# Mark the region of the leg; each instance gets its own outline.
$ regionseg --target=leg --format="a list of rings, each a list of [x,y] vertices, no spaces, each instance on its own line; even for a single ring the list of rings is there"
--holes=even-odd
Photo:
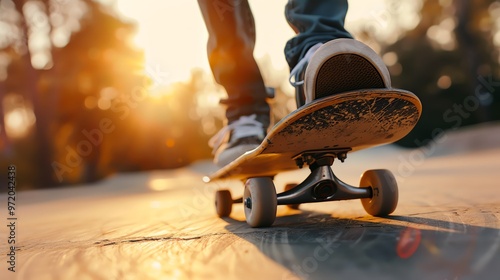
[[[270,108],[267,102],[267,92],[259,69],[253,55],[256,37],[254,19],[247,0],[198,0],[209,35],[207,50],[210,65],[216,81],[225,88],[228,96],[226,100],[220,102],[226,106],[227,125],[209,141],[209,145],[213,148],[214,162],[220,166],[224,166],[244,153],[257,147],[263,140],[270,122]]]
[[[253,55],[255,43],[255,22],[247,0],[198,0],[209,35],[207,47],[209,62],[216,81],[224,87],[228,95],[227,99],[220,102],[228,106],[226,115],[230,123],[242,116],[254,114],[269,115],[269,106],[266,101],[267,95],[262,77]]]
[[[330,0],[320,1],[298,0],[289,0],[285,8],[285,15],[289,24],[296,32],[297,36],[288,41],[285,48],[285,55],[291,69],[297,64],[300,59],[304,57],[308,49],[318,43],[324,43],[337,38],[352,38],[349,32],[344,29],[344,23],[348,7],[347,0]]]

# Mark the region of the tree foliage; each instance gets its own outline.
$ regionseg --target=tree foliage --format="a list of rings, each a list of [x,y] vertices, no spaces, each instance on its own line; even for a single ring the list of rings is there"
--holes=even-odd
[[[445,130],[454,129],[467,125],[500,119],[500,82],[499,51],[500,43],[498,39],[500,35],[499,24],[500,6],[496,0],[470,0],[437,1],[425,0],[419,13],[421,18],[417,26],[403,35],[393,44],[384,46],[383,57],[391,59],[389,68],[393,78],[393,86],[410,90],[419,96],[423,104],[424,111],[420,122],[412,133],[399,143],[405,146],[420,146],[429,144]]]
[[[20,173],[20,183],[24,188],[53,186],[63,184],[92,181],[115,172],[178,167],[203,157],[208,157],[207,136],[201,128],[201,118],[193,109],[204,78],[202,74],[195,74],[192,80],[174,85],[169,93],[160,98],[153,99],[149,94],[151,79],[145,75],[144,54],[130,43],[135,26],[118,18],[109,9],[91,1],[2,1],[3,13],[11,16],[0,18],[18,35],[9,37],[1,37],[1,56],[7,59],[4,79],[0,79],[0,99],[3,103],[1,114],[1,166],[16,164]],[[18,124],[29,127],[29,133],[21,137],[15,133],[22,127],[11,127]],[[75,10],[85,10],[75,23]],[[64,30],[58,36],[56,30]],[[34,36],[35,28],[39,34]]]

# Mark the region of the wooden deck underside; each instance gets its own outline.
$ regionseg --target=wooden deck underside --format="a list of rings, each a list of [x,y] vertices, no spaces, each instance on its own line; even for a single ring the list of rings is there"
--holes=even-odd
[[[336,149],[349,149],[355,151],[383,144],[393,143],[408,134],[416,124],[420,116],[421,110],[421,103],[413,93],[407,91],[395,89],[373,89],[340,94],[315,101],[293,112],[275,125],[259,147],[243,155],[230,164],[222,168],[210,176],[211,181],[227,178],[244,179],[252,177],[273,176],[280,172],[299,168],[292,158],[309,150]]]

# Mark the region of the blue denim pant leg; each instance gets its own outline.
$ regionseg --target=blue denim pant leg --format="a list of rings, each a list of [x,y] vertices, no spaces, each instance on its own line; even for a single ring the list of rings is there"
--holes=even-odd
[[[209,34],[207,48],[210,65],[216,81],[224,87],[228,95],[227,99],[222,101],[227,107],[226,116],[230,122],[237,119],[243,115],[257,114],[261,116],[269,115],[269,106],[266,101],[267,95],[261,74],[253,56],[253,52],[255,44],[255,25],[253,16],[247,0],[197,0]],[[286,17],[289,23],[298,35],[288,41],[285,48],[285,56],[291,68],[300,60],[311,46],[319,42],[324,42],[338,38],[351,38],[350,34],[344,29],[344,21],[347,11],[347,0],[290,0],[287,4],[285,10]]]
[[[347,0],[289,0],[285,8],[285,15],[288,22],[298,35],[288,41],[285,47],[285,56],[291,70],[305,54],[309,48],[318,43],[324,43],[331,40],[339,38],[352,38],[351,34],[344,28],[344,23],[348,8]]]
[[[209,34],[207,49],[210,66],[216,81],[225,88],[228,98],[220,102],[226,105],[226,116],[230,123],[244,115],[257,114],[264,123],[269,122],[270,108],[266,101],[267,93],[261,73],[255,60],[253,54],[256,39],[254,18],[247,0],[197,0]]]

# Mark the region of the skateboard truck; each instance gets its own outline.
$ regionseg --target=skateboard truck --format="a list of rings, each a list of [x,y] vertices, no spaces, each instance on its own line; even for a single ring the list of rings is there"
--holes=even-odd
[[[323,161],[326,160],[329,162],[329,166],[333,165],[333,160],[336,158],[340,160],[343,163],[347,157],[347,153],[353,149],[349,148],[345,148],[343,149],[333,149],[311,150],[307,151],[293,157],[292,159],[295,160],[296,164],[299,168],[303,168],[304,164],[306,164],[312,167],[319,160]]]
[[[315,159],[310,166],[311,174],[299,185],[291,184],[287,185],[284,192],[277,194],[272,178],[268,177],[257,177],[247,178],[243,198],[233,200],[229,190],[220,190],[216,192],[215,206],[219,217],[226,217],[230,215],[233,203],[242,203],[244,207],[246,220],[251,227],[260,227],[272,225],[276,217],[277,205],[287,205],[292,209],[298,209],[300,203],[332,201],[338,200],[359,199],[367,213],[376,216],[387,216],[395,210],[398,200],[398,190],[395,178],[389,170],[381,169],[365,171],[361,176],[360,187],[355,187],[345,183],[336,177],[331,168],[335,158],[331,153],[317,155],[307,154],[305,158],[311,156]]]
[[[347,153],[350,149],[336,149],[328,151],[308,151],[299,155],[294,158],[298,164],[308,164],[311,170],[311,174],[300,184],[293,188],[277,195],[277,201],[278,205],[286,205],[313,202],[317,202],[366,198],[372,198],[372,187],[355,187],[347,184],[336,177],[331,168],[335,158],[341,159],[341,161],[345,160]]]

